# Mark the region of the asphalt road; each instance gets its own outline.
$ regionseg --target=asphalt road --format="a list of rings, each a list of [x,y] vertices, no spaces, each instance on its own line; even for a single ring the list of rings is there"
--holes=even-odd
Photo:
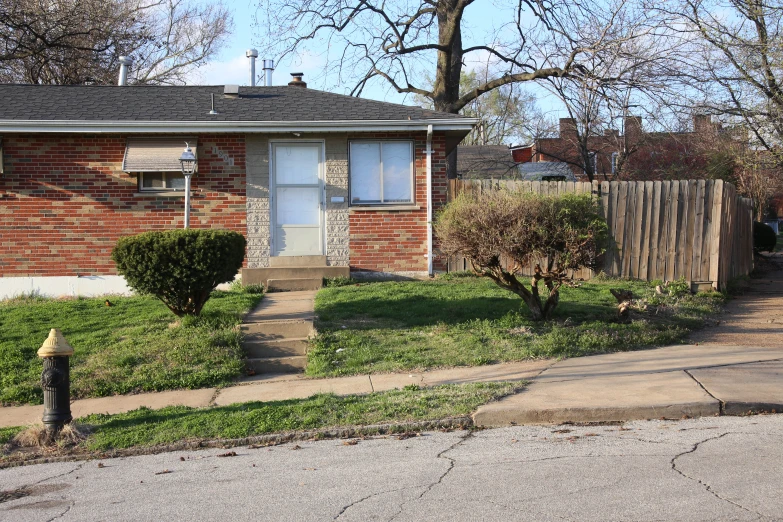
[[[519,427],[470,432],[429,433],[403,440],[392,437],[361,440],[354,445],[341,440],[309,442],[260,449],[207,450],[99,461],[31,466],[0,471],[0,521],[19,521],[275,520],[298,521],[344,520],[348,521],[477,520],[635,520],[783,520],[783,415],[738,418],[728,417],[628,423],[622,426],[560,427]],[[9,500],[8,491],[15,491],[22,497]],[[237,456],[217,456],[235,450]]]

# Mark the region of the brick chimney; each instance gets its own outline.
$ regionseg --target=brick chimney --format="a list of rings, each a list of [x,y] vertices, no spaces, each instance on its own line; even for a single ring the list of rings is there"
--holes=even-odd
[[[642,117],[638,116],[631,116],[633,115],[624,117],[624,135],[631,137],[640,137],[642,134]]]
[[[305,88],[307,87],[307,83],[303,81],[303,73],[299,72],[290,73],[293,79],[288,83],[288,86],[293,86]]]
[[[559,118],[559,133],[560,137],[567,135],[571,135],[576,133],[576,121],[572,118]]]
[[[693,123],[694,133],[701,134],[709,132],[711,125],[711,116],[702,114],[698,114],[693,116]]]

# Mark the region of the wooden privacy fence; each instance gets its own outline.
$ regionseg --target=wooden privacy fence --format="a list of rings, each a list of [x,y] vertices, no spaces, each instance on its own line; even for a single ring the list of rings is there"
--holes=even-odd
[[[606,252],[598,262],[599,270],[610,276],[635,279],[672,281],[683,278],[699,289],[709,284],[715,290],[724,290],[729,279],[749,274],[753,267],[752,236],[752,201],[738,196],[734,186],[719,180],[645,181],[626,182],[609,181],[589,183],[487,180],[450,180],[449,201],[462,192],[480,193],[484,191],[502,189],[528,191],[545,195],[555,195],[567,193],[588,193],[599,200],[608,225],[610,241]],[[463,258],[450,258],[448,264],[449,272],[470,269],[470,262]],[[590,270],[585,269],[576,273],[574,277],[588,279],[595,274]],[[524,275],[532,275],[533,263],[524,270]]]

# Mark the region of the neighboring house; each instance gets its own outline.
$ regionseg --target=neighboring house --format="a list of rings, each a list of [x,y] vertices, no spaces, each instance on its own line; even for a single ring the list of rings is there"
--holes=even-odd
[[[462,179],[519,179],[518,165],[512,157],[507,146],[501,145],[485,145],[481,146],[459,146],[457,150],[457,176]]]
[[[693,172],[704,170],[708,158],[704,155],[708,145],[724,139],[733,140],[735,136],[730,129],[724,129],[721,124],[712,122],[709,116],[697,115],[693,117],[693,130],[689,132],[645,132],[642,127],[642,117],[630,116],[625,118],[623,134],[613,129],[607,129],[602,136],[590,136],[587,141],[587,148],[590,152],[589,157],[596,180],[612,180],[618,177],[618,168],[622,167],[623,179],[644,180],[667,179],[683,179],[693,177]],[[511,148],[518,161],[547,162],[559,162],[568,164],[575,177],[581,181],[587,181],[584,161],[579,151],[576,122],[570,118],[560,118],[558,137],[538,139],[533,145]]]
[[[533,163],[529,162],[520,164],[518,168],[521,175],[520,179],[527,181],[565,181],[574,182],[578,180],[573,173],[571,168],[568,164],[561,162],[545,162]]]
[[[524,148],[519,147],[512,149],[503,145],[487,145],[483,146],[458,146],[457,167],[458,177],[462,179],[484,179],[538,181],[576,181],[576,177],[572,173],[569,165],[561,162],[548,162],[532,163],[530,155],[525,156],[524,152],[518,152]],[[526,148],[529,152],[532,147]]]
[[[248,240],[245,275],[258,279],[254,272],[285,256],[311,256],[327,267],[350,267],[352,273],[394,274],[419,277],[443,268],[445,262],[434,258],[430,223],[431,213],[446,202],[446,156],[467,135],[476,121],[455,115],[307,89],[297,80],[287,86],[265,87],[207,86],[40,86],[0,85],[0,155],[0,298],[26,292],[84,295],[127,290],[109,255],[119,236],[183,227],[184,185],[178,159],[187,141],[198,156],[197,172],[192,179],[191,228],[227,228],[243,233]]]

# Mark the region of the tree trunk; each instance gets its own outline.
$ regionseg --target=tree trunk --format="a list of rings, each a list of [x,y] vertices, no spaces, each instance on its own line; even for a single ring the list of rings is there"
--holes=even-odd
[[[522,283],[518,281],[514,275],[504,271],[499,278],[495,276],[490,276],[499,286],[516,294],[524,301],[534,321],[550,320],[551,314],[560,299],[556,290],[550,295],[545,304],[542,304],[535,278],[531,279],[531,288],[530,290]]]
[[[446,157],[446,171],[448,179],[457,179],[458,175],[457,165],[458,153],[457,147],[455,147],[453,151]]]
[[[461,35],[461,16],[456,13],[457,0],[439,0],[437,6],[437,12],[439,35],[439,45],[447,47],[447,51],[439,50],[437,56],[436,75],[433,87],[433,102],[435,110],[456,114],[460,111],[454,107],[460,96],[460,79],[462,66],[463,50]],[[457,178],[457,149],[455,148],[446,158],[446,171],[448,180]]]

